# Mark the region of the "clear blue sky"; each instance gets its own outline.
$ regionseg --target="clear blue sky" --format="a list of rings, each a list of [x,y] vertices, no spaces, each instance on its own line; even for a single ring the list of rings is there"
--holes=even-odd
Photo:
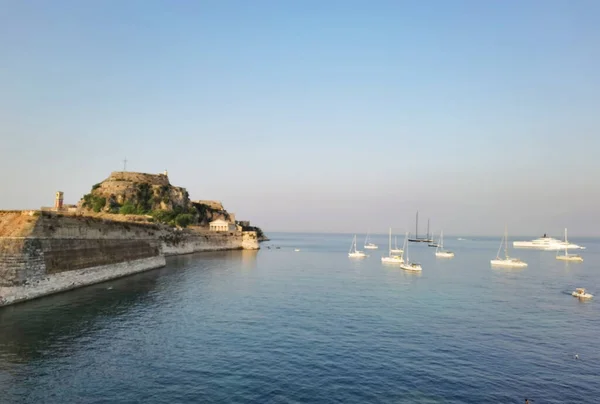
[[[74,203],[95,184],[121,168],[125,156],[131,171],[160,172],[168,168],[172,184],[187,187],[193,199],[219,199],[230,210],[270,230],[300,231],[385,232],[390,225],[401,231],[413,228],[415,210],[447,233],[501,235],[505,222],[513,234],[561,233],[566,225],[572,235],[600,235],[600,139],[600,1],[307,1],[0,1],[0,190],[0,209],[35,208],[52,203],[55,190],[64,190],[66,202]]]

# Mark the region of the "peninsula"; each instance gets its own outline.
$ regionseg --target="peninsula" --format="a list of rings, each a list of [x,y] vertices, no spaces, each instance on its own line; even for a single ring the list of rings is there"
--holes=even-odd
[[[227,212],[220,201],[190,200],[187,189],[170,184],[167,171],[160,174],[125,172],[114,172],[105,180],[97,184],[75,205],[64,204],[62,191],[56,193],[54,206],[24,211],[0,211],[0,306],[11,304],[100,282],[164,266],[166,256],[206,251],[241,249],[259,249],[259,242],[266,238],[260,228],[252,226],[248,221],[236,221],[234,213]]]

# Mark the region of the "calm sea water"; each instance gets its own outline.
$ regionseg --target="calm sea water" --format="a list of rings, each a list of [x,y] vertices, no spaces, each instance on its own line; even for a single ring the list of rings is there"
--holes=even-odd
[[[561,263],[549,252],[514,250],[512,254],[529,262],[528,269],[492,269],[488,262],[496,253],[500,239],[445,240],[446,247],[457,252],[452,260],[435,259],[433,247],[410,244],[410,256],[423,264],[422,275],[382,265],[379,258],[387,249],[387,236],[374,236],[381,249],[366,259],[351,261],[347,256],[351,235],[274,234],[259,252],[241,251],[197,254],[169,259],[166,268],[6,308],[0,309],[0,402],[5,403],[415,403],[523,403],[526,396],[536,403],[597,403],[600,398],[600,242],[596,240],[575,240],[587,246],[584,263]],[[569,294],[576,287],[586,287],[598,298],[584,303]]]

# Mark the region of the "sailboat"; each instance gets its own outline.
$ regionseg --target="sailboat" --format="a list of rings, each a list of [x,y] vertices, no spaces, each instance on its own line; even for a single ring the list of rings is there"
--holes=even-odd
[[[403,256],[403,261],[400,265],[400,268],[410,271],[422,271],[422,266],[418,263],[414,263],[410,262],[408,254],[408,243],[407,245],[408,237],[408,233],[406,233],[405,237],[404,246],[403,246],[406,256],[405,260],[404,257],[404,253]]]
[[[365,239],[364,249],[378,249],[378,247],[376,244],[369,242],[369,230]]]
[[[450,258],[454,257],[454,253],[452,251],[448,251],[443,249],[443,231],[441,231],[440,234],[440,244],[436,249],[435,256],[439,258]]]
[[[398,255],[394,255],[391,246],[391,227],[389,230],[389,253],[387,257],[382,257],[381,259],[383,263],[403,264],[403,256],[402,254]]]
[[[565,248],[563,249],[565,250],[564,255],[560,255],[557,250],[557,252],[556,259],[559,260],[568,261],[583,262],[583,259],[580,255],[576,254],[569,254],[568,252],[568,248],[569,244],[567,238],[567,230],[565,227],[565,239],[564,244]]]
[[[356,235],[354,235],[354,236],[351,247],[349,251],[348,256],[352,258],[363,258],[367,256],[365,253],[356,249],[357,245],[356,240]]]
[[[516,268],[520,268],[527,267],[527,263],[517,258],[513,258],[509,257],[508,252],[508,241],[507,230],[505,226],[505,233],[502,239],[501,244],[497,253],[497,257],[490,261],[492,266],[512,267]],[[500,251],[504,244],[505,250],[505,259],[500,258]]]
[[[408,241],[413,242],[425,242],[429,243],[433,241],[429,238],[429,221],[428,219],[427,234],[425,238],[419,238],[418,233],[418,219],[419,215],[417,210],[416,217],[416,218],[415,238],[409,238]]]
[[[402,254],[404,249],[398,248],[397,243],[397,236],[394,236],[394,248],[390,249],[390,252],[394,254]]]
[[[437,247],[435,248],[439,247],[439,239],[436,243],[435,239],[434,241],[433,238],[432,236],[432,241],[428,243],[428,246],[431,247]]]

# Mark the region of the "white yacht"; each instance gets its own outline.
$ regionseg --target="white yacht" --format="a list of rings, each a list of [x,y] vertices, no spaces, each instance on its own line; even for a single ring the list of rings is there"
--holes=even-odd
[[[453,258],[455,254],[451,251],[445,250],[443,248],[443,231],[441,231],[440,234],[440,242],[438,246],[436,248],[435,256],[439,258]]]
[[[408,233],[406,233],[405,238],[404,244],[403,248],[406,255],[406,259],[404,259],[404,253],[403,256],[403,260],[401,264],[400,263],[400,268],[405,270],[418,272],[422,271],[422,266],[418,263],[416,263],[410,262],[408,255]]]
[[[349,251],[348,256],[352,258],[363,258],[367,256],[364,252],[357,250],[356,235],[355,235],[353,239],[351,247]]]
[[[391,229],[390,227],[389,234],[389,253],[387,257],[385,256],[381,258],[382,262],[384,263],[401,264],[405,261],[403,261],[403,256],[402,254],[398,255],[393,253],[394,250],[392,250],[391,245]]]
[[[509,257],[508,252],[508,241],[507,230],[505,227],[505,233],[497,253],[497,257],[490,261],[492,266],[510,267],[515,268],[520,268],[527,267],[527,263],[517,258]],[[505,250],[505,257],[500,259],[500,252],[504,244]]]
[[[558,249],[557,252],[556,259],[559,260],[566,261],[579,262],[583,262],[583,257],[577,254],[569,254],[568,251],[568,246],[569,244],[567,238],[567,230],[565,227],[565,241],[562,243],[565,245],[564,250],[564,254],[562,255],[558,253]]]
[[[555,251],[565,249],[565,247],[571,249],[586,249],[584,247],[559,240],[548,236],[545,233],[542,237],[535,239],[531,241],[513,241],[513,248],[526,248],[543,250],[550,251]]]
[[[365,241],[364,248],[367,249],[378,249],[378,246],[375,244],[371,242],[369,242],[369,233],[368,231]]]
[[[591,298],[594,296],[591,294],[586,292],[584,288],[576,288],[576,289],[573,293],[572,291],[572,296],[580,298]]]

